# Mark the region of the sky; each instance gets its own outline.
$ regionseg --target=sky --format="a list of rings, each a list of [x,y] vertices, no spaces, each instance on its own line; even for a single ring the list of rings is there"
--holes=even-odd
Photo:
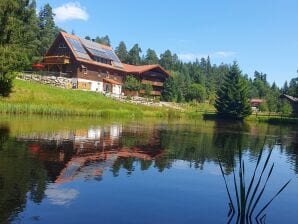
[[[205,57],[209,55],[213,64],[230,63],[237,61],[243,73],[252,77],[255,70],[268,74],[267,78],[270,83],[274,81],[281,87],[286,80],[297,77],[298,61],[298,0],[251,0],[247,1],[231,0],[131,0],[82,0],[78,1],[64,0],[37,0],[38,9],[44,4],[49,3],[56,15],[55,20],[57,25],[68,32],[72,32],[81,37],[89,36],[93,38],[97,36],[109,35],[113,47],[116,48],[120,41],[124,41],[129,49],[137,42],[145,53],[148,48],[154,49],[159,55],[168,49],[177,54],[182,61],[193,61],[197,58]]]

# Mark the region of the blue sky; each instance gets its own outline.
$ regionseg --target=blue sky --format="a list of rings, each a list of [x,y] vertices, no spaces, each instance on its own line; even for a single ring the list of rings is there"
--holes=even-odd
[[[83,37],[87,35],[94,37],[109,34],[114,49],[122,39],[129,49],[135,42],[140,45],[144,54],[147,48],[152,48],[159,54],[168,49],[177,54],[184,61],[193,60],[198,57],[210,55],[212,63],[220,64],[221,62],[230,63],[237,60],[243,72],[251,76],[255,70],[266,73],[270,82],[274,81],[280,86],[287,80],[297,76],[298,62],[298,31],[297,27],[298,21],[298,0],[252,0],[248,1],[230,0],[186,0],[182,1],[168,0],[152,0],[148,1],[134,0],[105,0],[83,0],[79,1],[63,0],[37,0],[38,8],[47,2],[51,5],[56,13],[56,24],[68,32],[75,31],[76,35]]]

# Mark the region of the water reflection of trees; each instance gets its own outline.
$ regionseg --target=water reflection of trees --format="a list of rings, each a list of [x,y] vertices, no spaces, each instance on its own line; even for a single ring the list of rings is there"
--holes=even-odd
[[[46,186],[46,177],[47,179],[46,171],[43,169],[40,161],[33,160],[29,155],[24,143],[14,141],[13,139],[9,138],[9,129],[1,127],[0,130],[1,139],[0,162],[0,222],[7,222],[8,219],[24,209],[26,202],[26,197],[29,191],[29,198],[36,203],[40,203],[43,199]]]
[[[297,139],[297,133],[289,127],[284,127],[265,125],[250,125],[243,123],[227,123],[217,122],[210,127],[210,123],[200,123],[196,125],[156,126],[132,127],[128,126],[122,128],[114,126],[107,126],[97,129],[96,128],[62,133],[23,135],[18,136],[17,141],[9,137],[9,128],[0,128],[0,217],[5,219],[23,209],[26,203],[26,195],[28,191],[30,199],[37,203],[42,201],[47,183],[63,179],[63,172],[74,163],[79,161],[82,167],[87,167],[91,169],[82,169],[77,172],[86,172],[86,176],[78,175],[80,177],[92,177],[94,169],[101,172],[95,172],[94,179],[101,180],[103,172],[111,171],[115,177],[125,170],[128,175],[133,175],[138,163],[138,168],[144,171],[153,168],[161,172],[172,167],[173,163],[177,160],[188,161],[190,166],[199,169],[203,169],[206,162],[217,162],[220,157],[225,171],[229,174],[236,165],[239,150],[248,154],[251,159],[256,159],[260,148],[265,144],[270,147],[277,144],[282,145],[281,150],[285,150],[289,157],[295,163],[297,173]],[[292,139],[284,137],[291,133]],[[101,166],[91,166],[97,163]]]

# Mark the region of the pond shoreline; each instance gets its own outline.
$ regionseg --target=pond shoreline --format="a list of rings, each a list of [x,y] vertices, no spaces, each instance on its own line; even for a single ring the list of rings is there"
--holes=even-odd
[[[0,98],[0,115],[32,115],[51,116],[74,117],[107,118],[115,118],[136,119],[147,118],[190,119],[194,119],[213,120],[217,119],[215,112],[206,110],[204,111],[199,111],[195,108],[187,108],[184,110],[180,110],[163,106],[161,107],[153,106],[137,105],[132,103],[124,102],[109,98],[97,93],[82,91],[73,91],[32,82],[20,80],[14,80],[14,88],[10,97],[6,98]],[[261,122],[265,122],[275,124],[298,124],[298,118],[290,117],[282,117],[275,115],[270,116],[258,115],[252,115],[245,119],[246,121]]]

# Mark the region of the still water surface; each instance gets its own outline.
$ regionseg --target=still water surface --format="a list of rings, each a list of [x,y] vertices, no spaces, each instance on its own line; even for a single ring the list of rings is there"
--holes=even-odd
[[[261,149],[264,149],[260,163],[264,164],[268,153],[273,150],[262,183],[267,176],[271,163],[275,165],[265,190],[256,206],[256,211],[265,205],[290,178],[290,183],[273,201],[265,211],[261,223],[297,223],[298,193],[298,126],[276,126],[264,124],[245,124],[209,121],[130,121],[72,120],[23,117],[1,117],[0,122],[0,223],[156,223],[227,223],[230,208],[228,195],[219,165],[220,160],[227,179],[227,183],[232,199],[236,206],[233,169],[238,179],[239,161],[239,152],[244,158],[246,187],[249,184]],[[237,215],[230,222],[236,223]],[[251,223],[259,223],[253,218]]]

